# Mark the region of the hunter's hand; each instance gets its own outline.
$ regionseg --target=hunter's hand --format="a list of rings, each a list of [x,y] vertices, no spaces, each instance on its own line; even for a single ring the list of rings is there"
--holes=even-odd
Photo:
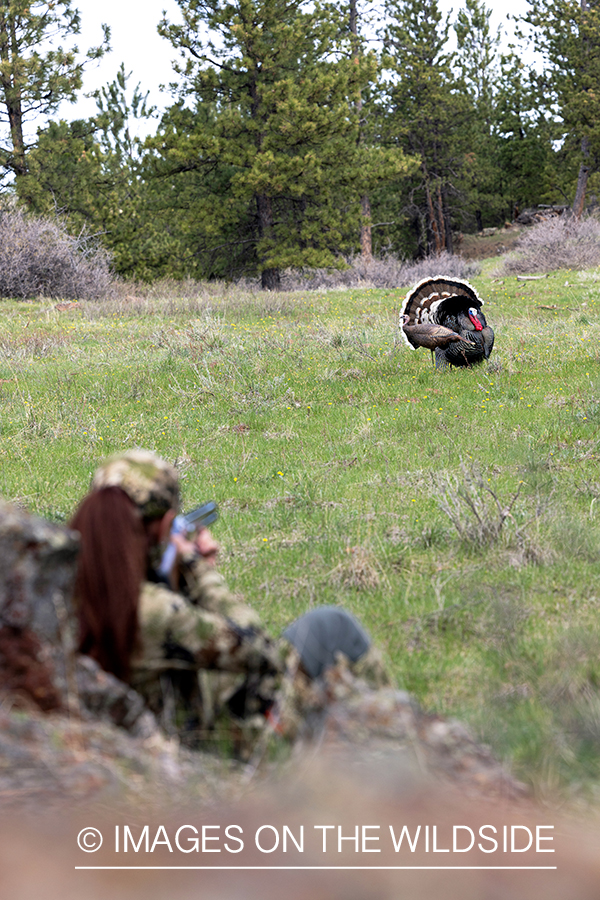
[[[175,547],[179,558],[192,554],[199,555],[210,565],[215,565],[217,556],[219,549],[219,545],[214,539],[209,529],[205,528],[201,528],[191,541],[186,536],[179,534],[171,534],[170,541]]]

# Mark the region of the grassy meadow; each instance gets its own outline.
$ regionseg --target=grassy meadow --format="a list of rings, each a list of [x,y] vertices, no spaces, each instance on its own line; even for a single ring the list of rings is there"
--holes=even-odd
[[[51,520],[68,521],[98,462],[109,453],[137,445],[152,449],[177,464],[183,476],[184,508],[215,498],[223,514],[213,531],[222,544],[221,566],[232,588],[257,608],[273,633],[314,604],[342,604],[357,615],[383,649],[396,680],[430,710],[461,718],[545,798],[596,794],[600,786],[600,275],[565,271],[532,282],[493,278],[489,262],[474,282],[497,341],[489,363],[472,370],[436,371],[426,350],[412,351],[398,338],[398,309],[407,288],[266,294],[209,284],[195,298],[181,298],[176,289],[102,303],[6,302],[0,303],[0,383],[2,456],[0,494]]]

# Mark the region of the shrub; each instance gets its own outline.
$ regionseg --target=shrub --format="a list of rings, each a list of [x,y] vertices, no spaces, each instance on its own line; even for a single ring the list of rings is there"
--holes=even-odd
[[[441,275],[452,277],[465,278],[479,273],[480,267],[476,264],[445,252],[438,256],[432,256],[416,262],[400,260],[390,255],[379,259],[374,258],[366,262],[360,256],[351,259],[347,268],[339,270],[331,268],[294,270],[290,268],[281,274],[281,290],[287,291],[316,290],[359,287],[373,287],[385,289],[410,286],[414,283],[428,276]],[[245,285],[250,288],[258,284],[245,279]]]
[[[0,297],[25,299],[40,296],[70,300],[99,298],[107,295],[111,290],[113,279],[110,268],[110,257],[96,242],[84,234],[74,237],[68,234],[59,222],[44,218],[30,216],[15,207],[0,209]]]
[[[551,271],[562,268],[581,269],[593,267],[600,264],[600,220],[591,216],[578,219],[566,215],[545,221],[527,230],[516,243],[516,252],[505,258],[499,274],[520,274]]]
[[[459,256],[444,252],[438,256],[431,256],[418,261],[405,261],[401,264],[399,284],[409,287],[413,284],[427,277],[441,276],[456,278],[468,278],[477,275],[481,272],[481,266],[476,262],[466,260]]]

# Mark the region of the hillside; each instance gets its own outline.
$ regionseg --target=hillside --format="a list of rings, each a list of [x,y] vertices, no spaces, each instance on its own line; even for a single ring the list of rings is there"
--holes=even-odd
[[[3,302],[0,308],[0,368],[4,459],[0,492],[40,515],[65,522],[87,488],[93,467],[107,453],[134,445],[146,446],[176,462],[182,472],[185,505],[213,498],[221,505],[222,567],[232,587],[257,608],[274,634],[312,604],[337,603],[356,613],[383,648],[399,685],[414,694],[426,709],[462,719],[543,796],[549,791],[593,788],[598,778],[597,678],[600,641],[597,617],[600,380],[598,374],[598,281],[595,273],[560,272],[535,283],[491,276],[489,262],[475,282],[497,336],[489,367],[438,373],[425,351],[411,352],[398,338],[397,315],[404,290],[357,290],[286,294],[245,293],[236,287],[206,286],[196,299],[157,295],[102,303]]]

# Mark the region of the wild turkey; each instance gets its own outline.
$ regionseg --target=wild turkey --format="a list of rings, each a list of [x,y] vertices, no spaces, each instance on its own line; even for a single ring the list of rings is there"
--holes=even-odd
[[[442,368],[448,365],[469,366],[489,358],[493,348],[494,334],[481,311],[483,303],[472,286],[465,281],[441,276],[425,278],[408,292],[400,312],[400,321],[402,333],[407,343],[415,349],[422,345],[435,352],[436,366]],[[459,338],[451,338],[448,332],[456,334]]]

